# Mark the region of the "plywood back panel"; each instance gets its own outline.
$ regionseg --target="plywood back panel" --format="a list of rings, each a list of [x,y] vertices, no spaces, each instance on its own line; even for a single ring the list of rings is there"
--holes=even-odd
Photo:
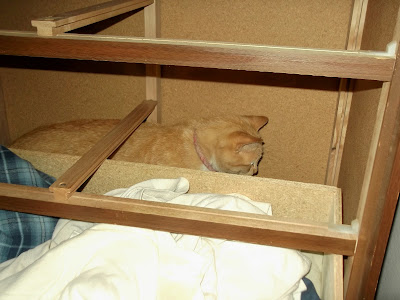
[[[32,129],[39,126],[79,118],[122,118],[145,98],[144,69],[142,65],[76,61],[0,57],[0,76],[3,82],[3,91],[10,131],[10,135],[12,140]],[[103,2],[103,0],[77,1],[52,1],[35,0],[31,1],[0,1],[0,29],[34,31],[35,28],[31,26],[31,19],[68,11]],[[106,21],[82,28],[78,32],[118,35],[140,36],[144,34],[143,12],[139,10],[137,14],[128,13]]]
[[[393,40],[393,37],[395,32],[395,28],[399,7],[399,0],[376,0],[374,1],[369,1],[363,35],[361,47],[362,50],[385,50],[388,43]]]
[[[266,155],[260,166],[260,176],[310,182],[323,183],[325,174],[336,108],[338,80],[330,79],[247,72],[220,71],[205,69],[168,67],[163,67],[162,96],[163,101],[162,120],[166,123],[171,123],[189,116],[212,116],[228,114],[262,114],[269,117],[270,122],[261,132],[265,141]],[[188,1],[161,1],[161,36],[165,38],[176,38],[291,46],[345,49],[348,27],[351,14],[352,1],[341,0],[330,3],[323,1]]]
[[[55,63],[57,66],[49,66],[48,70],[4,68],[0,70],[3,81],[3,89],[10,130],[11,139],[14,139],[38,126],[80,118],[122,118],[144,99],[144,80],[142,76],[145,68],[123,64],[48,60],[23,58],[18,60],[15,65],[29,64],[36,68],[46,68],[47,64]],[[108,70],[112,72],[104,74]]]

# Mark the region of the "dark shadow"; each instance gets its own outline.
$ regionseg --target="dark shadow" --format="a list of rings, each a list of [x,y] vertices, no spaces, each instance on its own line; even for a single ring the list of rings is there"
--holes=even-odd
[[[86,34],[96,34],[128,18],[136,13],[142,9],[137,9],[108,19],[92,24],[70,31],[67,33]]]
[[[338,91],[340,79],[336,78],[332,78],[317,76],[272,73],[251,71],[231,70],[177,66],[162,66],[162,77],[171,79],[197,81],[242,84],[260,86],[269,86],[293,88],[321,90],[326,91]],[[29,69],[46,70],[68,72],[123,75],[141,76],[145,76],[145,65],[120,62],[94,61],[66,59],[25,57],[7,56],[0,56],[0,67],[23,69]],[[366,81],[371,83],[375,87],[374,81]]]
[[[107,74],[122,75],[145,76],[145,66],[141,64],[134,64],[115,62],[94,61],[66,59],[48,58],[21,57],[11,56],[0,56],[0,67],[22,69],[43,70],[52,71],[71,72],[84,73]]]
[[[252,71],[230,70],[174,66],[164,66],[162,69],[162,74],[163,78],[186,80],[216,82],[255,85],[261,85],[281,87],[312,89],[332,91],[337,91],[339,87],[339,79],[333,78],[314,76],[309,76],[290,74],[285,74],[261,72]]]

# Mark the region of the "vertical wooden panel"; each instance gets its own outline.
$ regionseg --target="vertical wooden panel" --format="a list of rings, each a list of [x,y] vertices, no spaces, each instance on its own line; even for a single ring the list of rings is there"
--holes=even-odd
[[[385,256],[386,248],[394,219],[400,191],[400,143],[399,143],[395,160],[393,166],[393,168],[384,208],[379,228],[378,238],[375,249],[370,273],[367,282],[365,295],[372,295],[376,293],[377,285],[381,272],[382,264]]]
[[[327,173],[325,181],[325,184],[330,185],[337,186],[341,163],[343,154],[343,150],[346,136],[348,120],[349,118],[354,86],[354,80],[341,79],[339,88],[338,105],[335,124],[332,138],[330,154],[328,160]],[[355,0],[353,8],[353,13],[347,44],[347,50],[359,50],[361,46],[362,35],[364,27],[366,13],[368,4],[368,0]]]
[[[347,284],[346,299],[357,299],[363,296],[372,298],[374,295],[366,295],[365,292],[374,254],[379,232],[379,226],[377,226],[381,221],[383,215],[386,197],[393,165],[396,148],[398,144],[400,135],[400,73],[398,69],[400,65],[400,55],[397,53],[397,60],[394,75],[388,92],[387,101],[384,102],[386,90],[385,85],[382,89],[382,94],[372,138],[370,150],[360,197],[359,208],[357,212],[357,219],[360,223],[360,228],[359,237],[355,254],[353,258],[349,260],[345,273],[345,281]],[[382,115],[380,112],[382,108]]]
[[[153,100],[158,102],[157,108],[153,112],[149,117],[148,120],[154,122],[161,122],[161,66],[155,65],[146,65],[146,100]],[[150,38],[155,38],[160,37],[160,5],[159,0],[155,0],[154,3],[144,8],[144,12],[145,32],[145,37]]]
[[[6,110],[6,106],[5,99],[2,87],[2,81],[0,76],[0,144],[8,146],[7,145],[11,142],[9,132],[7,115]]]
[[[370,144],[373,136],[374,126],[378,113],[378,108],[384,106],[380,101],[382,84],[372,81],[356,81],[354,85],[351,110],[340,173],[337,185],[343,189],[343,221],[348,224],[356,218],[362,187],[365,186],[364,177],[370,151]],[[399,0],[380,0],[376,1],[369,1],[367,9],[365,23],[361,45],[361,50],[385,50],[387,46],[393,39],[393,32],[396,27],[397,13],[400,2]]]

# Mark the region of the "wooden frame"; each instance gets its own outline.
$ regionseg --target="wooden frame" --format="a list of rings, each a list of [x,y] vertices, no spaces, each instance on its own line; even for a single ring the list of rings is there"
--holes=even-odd
[[[110,1],[97,5],[68,12],[63,14],[32,20],[32,26],[37,27],[37,34],[43,36],[52,36],[79,28],[88,25],[128,12],[139,8],[146,7],[154,2],[151,0],[113,0],[115,1]]]
[[[168,65],[254,71],[305,75],[348,78],[387,81],[391,80],[395,59],[395,54],[392,47],[386,52],[329,50],[240,44],[164,39],[149,39],[129,37],[96,36],[90,35],[62,34],[49,38],[41,37],[34,33],[24,32],[0,31],[1,54],[7,55],[75,59]]]
[[[62,179],[62,186],[53,186],[52,191],[33,188],[24,188],[0,184],[0,207],[34,213],[44,213],[44,207],[54,215],[66,218],[81,211],[80,219],[91,221],[105,221],[156,228],[149,220],[155,218],[163,221],[164,225],[159,229],[183,231],[189,233],[231,238],[245,241],[333,253],[350,256],[345,271],[345,298],[350,299],[362,298],[368,289],[367,283],[371,269],[370,261],[378,240],[379,230],[373,226],[385,221],[382,216],[394,216],[384,210],[386,195],[398,194],[398,185],[389,182],[394,160],[394,147],[399,141],[400,76],[396,69],[399,63],[398,46],[397,42],[389,46],[386,52],[359,51],[360,42],[349,42],[348,50],[328,50],[180,40],[158,39],[157,1],[112,1],[106,5],[57,16],[49,24],[46,19],[32,22],[38,27],[38,33],[0,31],[0,55],[6,55],[113,61],[135,63],[146,63],[147,67],[147,99],[159,100],[160,70],[158,65],[171,65],[282,73],[380,81],[385,82],[381,97],[380,113],[377,119],[368,167],[365,178],[358,214],[353,226],[345,225],[319,224],[312,222],[293,222],[271,218],[253,218],[248,222],[242,214],[210,212],[206,210],[157,205],[144,211],[140,201],[131,205],[102,196],[84,196],[74,191],[117,146],[132,131],[147,117],[155,106],[153,102],[145,102],[143,113],[133,113],[136,124],[125,132],[123,121],[115,130],[116,140],[106,152],[97,146],[91,150],[92,158],[83,168],[77,164]],[[149,5],[146,9],[146,38],[136,38],[66,34],[57,34],[122,13],[119,4],[124,7],[123,12]],[[335,184],[342,149],[333,155],[332,174],[328,176],[330,183]],[[337,130],[341,131],[348,117],[349,106],[341,101],[344,113],[339,113],[341,119],[338,123]],[[127,222],[127,218],[108,218],[115,211],[128,215],[132,214],[138,222]],[[357,19],[359,24],[351,40],[361,40],[363,12]],[[334,144],[343,146],[344,135],[336,133]],[[257,232],[249,238],[244,238],[243,232],[257,227]],[[100,219],[93,219],[92,208],[102,212]],[[77,169],[86,174],[70,182],[68,178],[75,177]],[[362,9],[366,9],[366,2],[357,2]],[[211,222],[216,231],[209,232]],[[161,120],[158,113],[153,119]],[[41,37],[40,35],[55,35],[51,37]],[[62,189],[68,184],[68,190]],[[321,239],[325,241],[321,247]]]
[[[3,92],[1,78],[0,79],[0,144],[8,145],[11,141],[10,140],[8,124],[6,109],[4,101],[4,97]]]
[[[11,210],[83,220],[93,222],[100,222],[141,227],[160,230],[228,239],[260,244],[267,244],[282,247],[347,255],[352,255],[355,249],[356,239],[356,234],[345,225],[336,225],[328,223],[293,221],[267,216],[216,210],[181,205],[150,203],[145,201],[119,198],[79,193],[70,194],[68,198],[64,197],[58,197],[48,189],[29,187],[22,188],[16,185],[0,184],[1,208]],[[251,236],[247,232],[252,232]]]
[[[336,120],[332,137],[331,150],[328,161],[327,172],[325,180],[325,184],[337,186],[346,134],[352,99],[352,92],[354,85],[354,81],[342,78],[340,82],[339,91]],[[352,21],[347,44],[347,50],[360,50],[363,30],[366,16],[366,12],[368,4],[368,0],[358,0],[354,2]]]
[[[161,123],[161,78],[161,66],[155,65],[146,64],[146,100],[152,100],[157,101],[157,109],[149,116],[148,120],[151,121]],[[154,3],[144,8],[145,18],[145,38],[156,38],[160,37],[160,7],[159,0],[155,0]]]

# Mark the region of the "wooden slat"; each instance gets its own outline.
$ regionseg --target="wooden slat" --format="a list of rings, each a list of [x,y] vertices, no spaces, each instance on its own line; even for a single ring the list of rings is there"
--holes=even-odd
[[[31,21],[32,26],[37,27],[37,31],[38,35],[46,36],[50,36],[65,32],[95,23],[139,8],[144,7],[153,3],[153,0],[114,0],[84,8],[43,18],[36,19]]]
[[[345,141],[353,93],[354,81],[342,78],[340,82],[339,89],[338,105],[337,107],[336,120],[332,137],[330,154],[328,158],[327,173],[326,172],[325,184],[335,186],[337,186]],[[349,50],[360,50],[361,46],[362,36],[368,4],[368,0],[356,0],[354,3],[352,19],[346,49]]]
[[[79,193],[75,193],[68,199],[54,199],[52,195],[47,189],[0,183],[0,209],[4,209],[87,221],[108,223],[148,228],[158,230],[218,238],[283,247],[349,255],[353,254],[356,242],[356,234],[352,233],[350,226],[325,223],[309,222],[292,222],[270,216],[246,213],[219,210],[172,204]]]
[[[387,100],[383,102],[386,97],[382,96],[378,110],[377,120],[372,138],[369,159],[366,168],[357,217],[360,222],[360,231],[355,256],[349,260],[348,266],[345,270],[345,283],[347,283],[346,299],[357,299],[364,295],[371,266],[372,259],[379,233],[379,224],[383,215],[383,210],[389,184],[390,176],[392,171],[396,148],[400,138],[400,73],[398,69],[400,65],[400,55],[398,52],[397,60],[392,82],[384,84],[390,86],[387,92],[383,86],[381,94],[388,92]]]
[[[361,45],[362,37],[364,29],[366,14],[368,6],[368,0],[356,0],[354,2],[352,18],[350,26],[350,30],[347,43],[347,49],[352,50],[359,49]]]
[[[328,300],[343,300],[343,256],[335,254],[325,254],[322,259],[322,284],[321,299]],[[342,201],[334,201],[331,210],[328,221],[334,224],[342,224]]]
[[[392,227],[400,192],[400,142],[397,148],[397,150],[395,161],[394,161],[392,173],[386,197],[386,199],[382,217],[379,227],[378,239],[376,244],[373,258],[365,292],[366,295],[375,295],[376,290],[383,262],[385,256],[386,248]]]
[[[8,121],[6,109],[6,105],[2,86],[2,81],[0,77],[0,144],[4,145],[6,146],[10,144],[11,142],[9,131]]]
[[[105,136],[101,139],[84,155],[70,168],[54,182],[50,189],[57,198],[67,198],[81,186],[98,168],[107,157],[111,155],[150,114],[156,105],[156,101],[144,101],[139,105]]]
[[[400,192],[400,141],[397,146],[397,150],[393,165],[393,167],[385,202],[379,228],[378,238],[376,243],[371,265],[371,270],[367,279],[365,293],[365,295],[375,295],[378,282],[381,271],[384,258],[394,219]],[[400,6],[398,6],[397,17],[393,35],[393,40],[400,41]]]
[[[157,65],[146,64],[146,100],[154,100],[158,103],[156,108],[150,116],[149,115],[148,121],[154,122],[161,123],[161,66]],[[155,0],[153,4],[148,6],[144,8],[145,38],[156,38],[160,37],[160,5],[159,0]]]
[[[354,51],[327,50],[253,45],[194,41],[138,38],[64,34],[49,38],[39,37],[32,33],[26,32],[20,32],[0,31],[0,54],[7,55],[93,60],[169,65],[201,67],[227,69],[269,72],[321,76],[391,81],[395,57],[385,52]]]

